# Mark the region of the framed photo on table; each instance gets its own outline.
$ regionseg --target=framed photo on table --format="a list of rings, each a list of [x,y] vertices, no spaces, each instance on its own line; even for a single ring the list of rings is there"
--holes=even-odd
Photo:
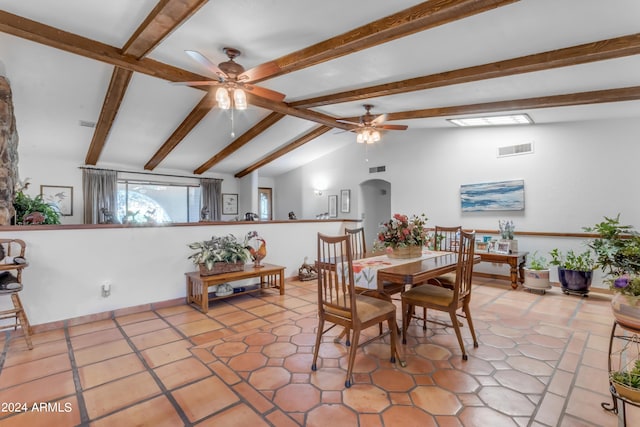
[[[346,189],[340,191],[341,197],[341,206],[340,211],[343,213],[349,213],[350,211],[350,190]]]
[[[328,196],[328,209],[329,217],[332,218],[336,218],[337,216],[337,210],[338,196],[336,195],[332,195]]]
[[[500,254],[509,254],[511,245],[509,241],[498,241],[495,243],[495,247],[494,252]]]
[[[73,216],[73,186],[58,186],[40,185],[40,193],[44,202],[53,206],[57,207],[62,216]]]
[[[238,215],[238,194],[230,193],[222,193],[222,214],[227,215]]]

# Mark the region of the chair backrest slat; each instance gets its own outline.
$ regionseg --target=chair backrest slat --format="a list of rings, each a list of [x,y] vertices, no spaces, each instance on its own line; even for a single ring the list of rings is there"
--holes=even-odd
[[[345,234],[350,237],[350,242],[352,255],[352,259],[360,259],[364,257],[366,252],[366,244],[365,240],[364,227],[352,229],[345,228]]]
[[[434,250],[441,251],[458,252],[459,248],[459,242],[460,234],[462,230],[461,226],[451,227],[447,227],[435,226],[434,237]]]
[[[325,311],[349,320],[355,318],[355,305],[352,299],[355,294],[350,237],[346,235],[342,236],[329,236],[318,233],[318,256],[317,260],[318,280],[318,308],[320,312]]]
[[[461,231],[460,236],[458,254],[458,262],[456,270],[456,282],[454,288],[454,300],[460,301],[461,299],[468,298],[471,292],[471,286],[473,267],[474,266],[475,232],[467,232]]]

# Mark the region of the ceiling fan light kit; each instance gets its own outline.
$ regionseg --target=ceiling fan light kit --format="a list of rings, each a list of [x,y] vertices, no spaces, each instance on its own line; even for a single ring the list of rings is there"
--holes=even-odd
[[[345,120],[336,120],[339,122],[355,125],[359,126],[353,130],[356,134],[356,142],[361,143],[372,144],[381,140],[381,134],[379,130],[406,130],[408,126],[402,125],[386,125],[382,123],[386,120],[387,115],[385,114],[374,116],[370,111],[373,105],[369,104],[364,104],[363,106],[367,112],[360,118],[359,124]]]

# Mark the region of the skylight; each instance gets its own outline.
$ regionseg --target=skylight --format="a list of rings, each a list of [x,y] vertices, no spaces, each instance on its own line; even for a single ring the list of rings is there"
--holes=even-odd
[[[526,114],[516,114],[512,115],[491,116],[479,117],[464,118],[452,119],[446,119],[456,125],[461,127],[478,126],[492,126],[515,125],[532,124],[533,120]]]

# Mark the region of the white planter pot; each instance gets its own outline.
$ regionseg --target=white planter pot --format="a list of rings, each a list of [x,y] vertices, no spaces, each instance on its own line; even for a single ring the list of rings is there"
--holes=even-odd
[[[526,268],[524,270],[524,282],[523,286],[528,289],[545,290],[551,288],[548,269],[544,270],[534,270]]]

